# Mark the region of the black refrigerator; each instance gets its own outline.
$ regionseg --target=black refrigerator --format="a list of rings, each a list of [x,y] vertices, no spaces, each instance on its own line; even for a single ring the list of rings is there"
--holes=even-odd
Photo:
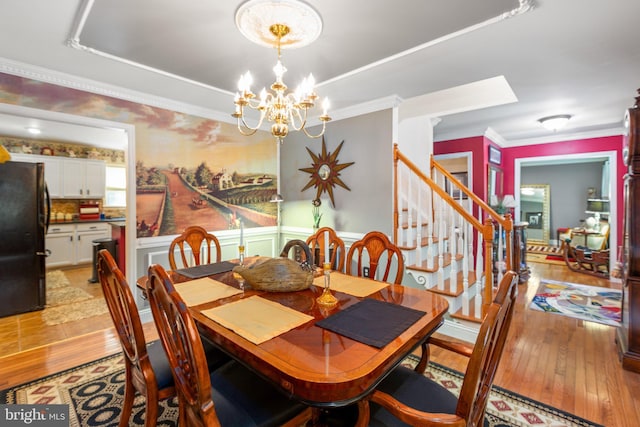
[[[49,209],[44,178],[44,163],[5,162],[0,164],[0,317],[44,309],[46,302],[45,235],[48,224]]]

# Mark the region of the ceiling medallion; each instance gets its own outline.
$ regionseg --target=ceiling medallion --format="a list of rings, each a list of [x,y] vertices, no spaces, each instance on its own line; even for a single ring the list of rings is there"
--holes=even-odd
[[[289,30],[288,34],[282,36],[281,48],[297,48],[305,46],[316,40],[322,32],[322,21],[320,15],[310,6],[303,2],[292,0],[250,0],[242,4],[237,10],[235,18],[236,26],[245,37],[256,44],[268,47],[274,47],[274,39],[270,27],[275,23],[287,26]]]
[[[332,119],[327,115],[328,99],[324,99],[322,114],[318,118],[322,124],[322,130],[317,134],[310,134],[306,128],[309,110],[314,108],[318,96],[315,91],[315,81],[311,73],[294,92],[287,92],[287,87],[283,80],[284,74],[287,70],[281,62],[281,49],[304,46],[316,40],[322,29],[322,21],[314,9],[302,2],[291,0],[270,1],[266,0],[250,0],[240,6],[236,13],[236,25],[245,37],[258,44],[277,48],[277,62],[273,70],[277,78],[270,86],[270,93],[263,87],[258,100],[251,90],[253,80],[249,72],[241,76],[234,101],[235,110],[231,115],[237,119],[237,126],[240,133],[246,136],[253,135],[262,125],[265,118],[272,123],[271,132],[281,143],[288,134],[290,125],[295,131],[303,131],[309,138],[318,138],[324,134],[326,123]],[[245,119],[245,108],[258,111],[260,115],[256,126],[250,126]]]
[[[354,164],[354,162],[339,164],[338,160],[338,156],[344,143],[344,139],[333,153],[327,151],[325,141],[323,136],[322,143],[322,152],[316,155],[307,147],[306,148],[313,161],[312,166],[308,168],[300,168],[299,170],[310,174],[310,180],[301,191],[303,191],[313,186],[317,188],[316,197],[318,200],[323,192],[328,192],[333,208],[335,205],[333,191],[334,186],[338,185],[350,191],[350,189],[340,178],[340,171]]]

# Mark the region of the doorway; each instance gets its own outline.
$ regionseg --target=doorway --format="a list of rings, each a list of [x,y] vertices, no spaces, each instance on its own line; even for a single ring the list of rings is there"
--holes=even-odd
[[[126,195],[127,205],[125,245],[126,249],[126,263],[128,267],[126,272],[128,283],[134,283],[137,278],[135,268],[136,264],[135,251],[128,248],[135,248],[135,210],[135,137],[135,126],[123,123],[75,115],[8,104],[0,103],[0,133],[9,136],[21,136],[24,131],[26,125],[40,124],[50,129],[52,139],[79,143],[123,150],[125,154],[125,162],[127,170],[127,190]]]
[[[514,189],[520,189],[522,182],[522,167],[578,164],[583,163],[606,162],[608,169],[603,172],[603,179],[604,187],[603,191],[607,191],[610,201],[610,231],[609,235],[610,259],[610,271],[613,271],[617,257],[617,196],[618,194],[617,151],[604,151],[602,152],[584,153],[564,155],[523,158],[515,159],[514,178]],[[521,217],[521,206],[520,191],[515,191],[517,205],[515,215],[516,219]],[[587,197],[586,190],[584,194],[585,204]],[[567,179],[573,179],[568,176]]]

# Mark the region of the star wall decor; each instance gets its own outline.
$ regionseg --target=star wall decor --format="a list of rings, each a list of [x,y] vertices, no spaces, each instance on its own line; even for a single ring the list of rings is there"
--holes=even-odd
[[[333,153],[327,151],[325,141],[323,136],[322,141],[322,152],[316,155],[307,147],[306,148],[313,161],[312,166],[307,168],[300,168],[299,170],[310,174],[310,180],[301,191],[303,191],[313,186],[317,188],[316,197],[318,200],[323,192],[328,192],[333,208],[335,206],[333,190],[336,184],[350,191],[350,189],[339,177],[341,171],[355,163],[353,162],[338,164],[338,156],[344,143],[344,139]]]

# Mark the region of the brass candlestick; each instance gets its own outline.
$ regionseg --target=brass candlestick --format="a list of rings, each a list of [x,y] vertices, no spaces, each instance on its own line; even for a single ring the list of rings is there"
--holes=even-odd
[[[239,285],[240,289],[244,291],[244,289],[245,279],[238,273],[234,271],[233,273],[233,277],[235,278]],[[239,252],[238,256],[239,262],[239,266],[244,266],[244,253],[245,249],[244,245],[239,245],[238,248]]]
[[[330,281],[331,263],[326,261],[323,265],[324,279],[324,288],[322,293],[316,300],[317,303],[323,306],[335,306],[338,301],[336,297],[331,293],[330,286]]]
[[[244,263],[245,249],[244,245],[240,245],[238,246],[239,254],[239,265],[244,266]]]

